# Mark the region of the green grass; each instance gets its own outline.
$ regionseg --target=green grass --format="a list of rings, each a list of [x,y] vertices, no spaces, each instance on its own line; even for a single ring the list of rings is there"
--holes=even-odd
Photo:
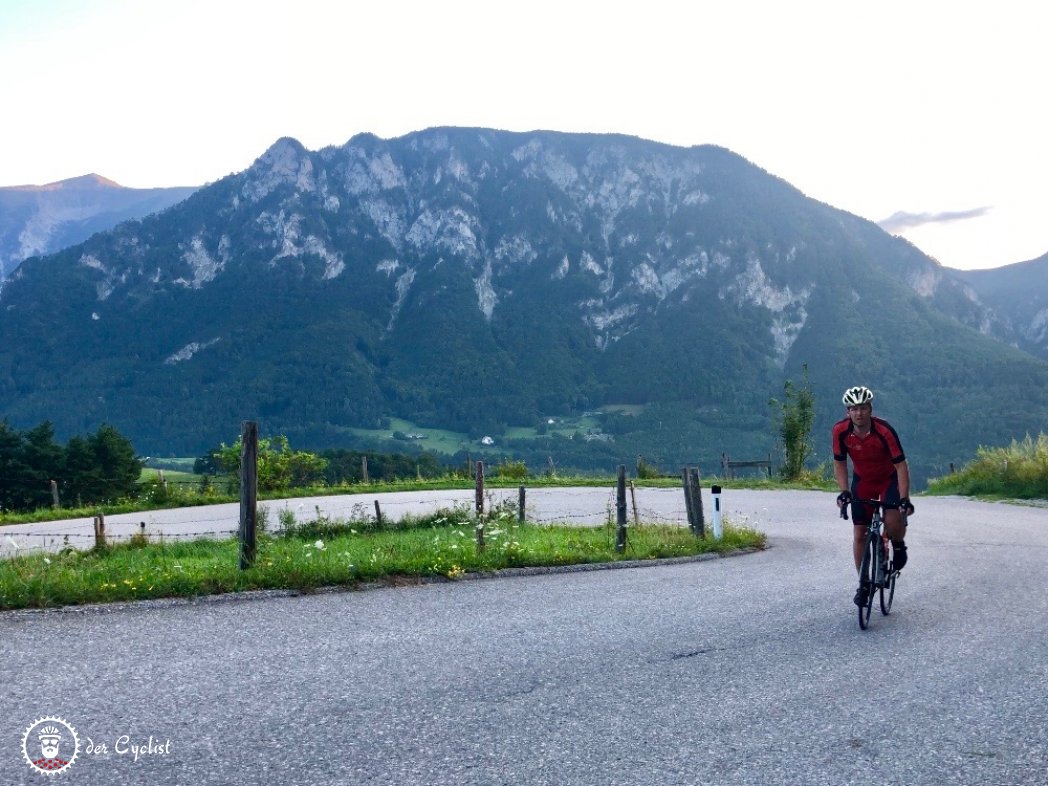
[[[189,471],[169,470],[161,470],[147,467],[142,470],[139,480],[140,483],[147,483],[158,481],[162,472],[164,480],[169,483],[190,484],[197,484],[202,480],[202,476]]]
[[[1013,441],[1010,446],[1003,448],[979,448],[976,459],[958,471],[947,476],[929,479],[928,494],[954,494],[996,499],[1048,499],[1048,436],[1042,433],[1035,439],[1028,436],[1022,441]]]
[[[314,590],[321,587],[355,587],[365,582],[392,582],[439,577],[451,579],[505,568],[551,566],[665,558],[765,547],[765,535],[750,529],[733,527],[726,521],[722,540],[695,538],[687,528],[657,524],[628,528],[628,547],[621,555],[615,551],[615,527],[608,525],[597,527],[520,524],[505,510],[494,513],[485,521],[485,549],[479,550],[475,537],[475,522],[464,510],[447,510],[419,519],[411,519],[388,528],[378,528],[373,521],[341,522],[322,520],[302,525],[283,520],[289,534],[260,537],[255,566],[240,571],[237,541],[194,540],[190,542],[148,543],[141,539],[100,550],[28,555],[0,561],[0,609],[42,608],[174,597],[190,597],[260,589]]]
[[[493,433],[494,445],[483,445],[479,439],[472,440],[467,433],[422,426],[406,419],[393,417],[388,428],[382,429],[349,428],[349,432],[359,437],[381,440],[387,443],[389,450],[394,452],[406,442],[392,438],[393,432],[424,435],[424,440],[410,440],[408,444],[415,444],[430,452],[451,456],[462,450],[467,450],[480,457],[500,455],[500,444],[512,439],[531,439],[539,436],[538,429],[532,426],[515,426],[507,428],[504,434]],[[547,427],[547,433],[569,436],[577,431],[585,433],[589,430],[600,430],[600,419],[591,415],[574,416],[552,416],[555,422]],[[610,405],[609,410],[619,409],[625,411],[644,409],[627,405]]]

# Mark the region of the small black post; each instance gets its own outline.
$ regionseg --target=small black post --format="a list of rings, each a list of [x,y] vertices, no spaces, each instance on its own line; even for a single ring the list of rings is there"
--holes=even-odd
[[[615,549],[617,553],[622,553],[625,549],[627,541],[627,514],[626,491],[626,474],[625,465],[620,465],[618,470],[617,493],[617,501],[616,505],[617,513],[617,525]]]
[[[484,511],[484,470],[483,461],[479,460],[476,463],[476,482],[475,505],[476,514],[478,517],[483,515]]]
[[[242,421],[240,530],[240,569],[245,570],[253,566],[256,554],[257,514],[257,471],[258,449],[258,429],[257,422]]]
[[[526,493],[524,485],[519,486],[518,503],[518,523],[522,525],[525,521],[525,499]]]
[[[380,507],[379,499],[375,499],[374,503],[377,527],[381,528],[383,524],[382,513]]]

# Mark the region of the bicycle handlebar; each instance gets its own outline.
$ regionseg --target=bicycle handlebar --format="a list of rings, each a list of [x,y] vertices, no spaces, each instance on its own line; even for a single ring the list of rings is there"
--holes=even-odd
[[[847,509],[849,505],[853,505],[857,503],[871,505],[879,507],[883,509],[895,509],[902,510],[904,506],[900,503],[892,503],[881,500],[852,498],[849,502],[843,504],[840,510],[841,518],[847,520],[848,516]]]

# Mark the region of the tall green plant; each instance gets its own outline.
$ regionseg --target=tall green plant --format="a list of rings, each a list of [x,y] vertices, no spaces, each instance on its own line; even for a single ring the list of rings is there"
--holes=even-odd
[[[810,387],[807,365],[803,365],[803,383],[798,387],[789,379],[784,384],[784,394],[783,401],[772,399],[770,404],[774,409],[784,456],[780,474],[785,480],[798,480],[803,472],[806,461],[813,453],[811,435],[815,417],[815,399]]]
[[[291,450],[287,436],[281,435],[274,438],[258,439],[258,450],[257,483],[260,491],[269,491],[320,484],[328,461],[310,452]],[[239,481],[242,444],[240,438],[231,446],[222,445],[214,454],[217,463],[223,472],[229,476],[231,485],[236,487]]]

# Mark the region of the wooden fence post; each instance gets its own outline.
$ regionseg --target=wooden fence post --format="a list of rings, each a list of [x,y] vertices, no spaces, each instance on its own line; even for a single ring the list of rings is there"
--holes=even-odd
[[[104,514],[100,514],[94,517],[95,548],[102,549],[106,547],[105,527]]]
[[[627,533],[626,526],[627,518],[625,465],[620,465],[618,470],[617,493],[617,524],[615,549],[617,553],[622,553],[625,549],[627,541]]]
[[[698,537],[705,537],[705,525],[699,477],[699,472],[697,468],[691,468],[689,480],[689,493],[692,499],[692,507],[695,518],[695,526],[693,530]]]
[[[682,483],[684,494],[689,530],[695,531],[695,517],[693,509],[693,502],[689,487],[689,471],[687,467],[683,467],[681,472],[682,476]]]
[[[476,463],[476,483],[475,506],[476,514],[478,517],[483,515],[484,511],[484,468],[483,461],[478,460]]]
[[[258,422],[244,421],[242,425],[240,525],[239,529],[240,549],[240,569],[246,570],[254,564],[256,554],[257,518],[257,470],[258,448]]]
[[[362,456],[362,477],[363,483],[368,484],[369,482],[369,478],[367,456]]]
[[[374,502],[375,511],[377,526],[381,529],[383,522],[379,501],[377,498]]]
[[[52,479],[50,482],[50,487],[52,496],[53,508],[57,509],[60,508],[60,502],[58,489],[58,485],[56,481]]]

